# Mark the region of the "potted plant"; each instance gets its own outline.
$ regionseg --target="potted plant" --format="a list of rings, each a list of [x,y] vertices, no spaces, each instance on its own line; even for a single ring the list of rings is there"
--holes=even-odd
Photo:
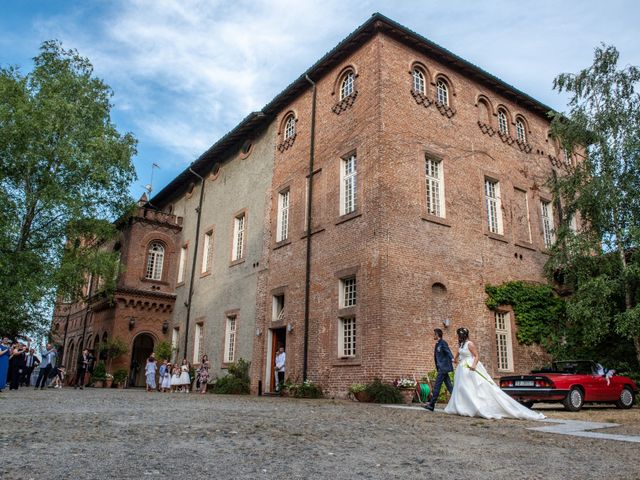
[[[393,385],[398,388],[403,399],[403,403],[407,404],[411,404],[413,400],[415,393],[416,385],[416,381],[411,379],[405,378],[395,379]]]
[[[166,359],[166,360],[170,360],[172,355],[175,350],[169,342],[165,341],[160,341],[157,345],[154,351],[156,358],[161,362]]]
[[[128,376],[128,373],[126,369],[117,369],[113,374],[113,383],[115,383],[118,388],[124,388],[126,384],[126,380]]]
[[[111,369],[111,365],[113,360],[127,353],[129,349],[127,344],[119,338],[115,338],[100,344],[100,352],[106,355],[106,367],[109,372]]]
[[[98,362],[95,367],[92,376],[92,382],[94,387],[98,388],[102,388],[106,379],[106,370],[104,362]]]
[[[369,402],[372,400],[366,390],[366,384],[355,383],[350,386],[348,390],[349,394],[353,397],[360,402]]]
[[[103,385],[107,388],[111,388],[113,384],[114,377],[112,374],[108,373],[106,373],[105,384]]]

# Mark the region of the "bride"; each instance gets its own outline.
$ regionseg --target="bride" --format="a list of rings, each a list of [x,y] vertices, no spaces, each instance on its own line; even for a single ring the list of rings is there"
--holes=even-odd
[[[468,339],[469,331],[465,328],[459,328],[456,332],[458,337],[459,349],[454,361],[459,362],[455,372],[453,390],[450,400],[445,409],[446,413],[473,417],[478,416],[490,419],[498,419],[506,417],[530,420],[539,420],[545,418],[542,414],[533,411],[522,405],[501,390],[493,381],[479,359],[477,347]]]

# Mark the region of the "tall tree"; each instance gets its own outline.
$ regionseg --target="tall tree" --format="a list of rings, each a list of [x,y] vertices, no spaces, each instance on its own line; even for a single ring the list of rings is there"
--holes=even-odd
[[[555,185],[563,220],[552,256],[547,266],[549,273],[561,272],[564,281],[572,287],[574,294],[567,306],[568,317],[579,329],[585,343],[594,344],[613,332],[632,340],[640,364],[640,307],[638,303],[640,292],[640,145],[640,97],[637,90],[640,80],[640,69],[634,66],[618,69],[619,52],[613,47],[602,45],[595,49],[593,65],[575,74],[561,74],[554,80],[554,89],[570,93],[569,111],[566,115],[554,114],[551,132],[565,151],[585,154],[583,160],[566,166],[567,174],[556,179]],[[579,229],[571,228],[572,218],[580,219]]]
[[[42,44],[31,71],[24,76],[17,67],[0,67],[0,306],[0,332],[17,335],[46,325],[48,307],[59,285],[66,295],[76,294],[86,272],[107,274],[107,270],[113,270],[113,262],[95,250],[97,245],[114,234],[113,220],[121,215],[131,203],[127,188],[136,176],[131,160],[136,151],[136,140],[131,133],[120,134],[110,118],[112,90],[100,79],[95,77],[90,61],[73,50],[64,50],[58,41],[47,41]]]

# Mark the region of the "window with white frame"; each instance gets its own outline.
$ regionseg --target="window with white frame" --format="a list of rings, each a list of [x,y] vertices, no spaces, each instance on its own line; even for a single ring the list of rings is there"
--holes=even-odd
[[[355,76],[353,71],[349,71],[343,75],[340,85],[340,101],[347,97],[354,93],[355,81]]]
[[[278,242],[286,240],[288,238],[289,216],[289,205],[290,191],[288,188],[287,190],[280,192],[278,196],[278,212],[277,217],[276,240]]]
[[[354,357],[356,354],[356,317],[339,318],[338,347],[339,356],[343,358],[348,357]]]
[[[345,308],[352,307],[356,305],[356,277],[349,277],[340,280],[340,291],[339,304],[341,308]]]
[[[522,119],[517,119],[516,122],[516,131],[517,139],[521,142],[526,142],[526,132],[525,125]]]
[[[235,315],[231,316],[227,316],[226,319],[225,340],[224,351],[224,363],[230,363],[234,362],[235,358],[236,329],[237,327],[237,319]]]
[[[146,279],[161,280],[163,267],[165,249],[161,243],[155,242],[150,244],[147,257]]]
[[[419,93],[424,95],[426,94],[425,83],[425,76],[423,72],[420,68],[417,67],[413,69],[413,88],[414,92]]]
[[[427,214],[434,215],[440,217],[445,217],[444,187],[442,161],[425,155],[425,171],[426,193]]]
[[[503,233],[502,222],[501,201],[500,196],[500,187],[499,182],[491,179],[485,179],[485,198],[487,213],[488,228],[491,233],[501,234]]]
[[[513,371],[513,366],[512,341],[511,336],[511,330],[509,314],[505,312],[495,312],[496,343],[497,351],[497,362],[498,370],[507,371]]]
[[[213,230],[209,230],[204,235],[203,250],[201,273],[205,273],[210,272],[212,268],[213,258],[214,245],[213,236]]]
[[[449,98],[448,87],[445,81],[441,80],[438,80],[436,86],[436,98],[439,103],[443,105],[449,105]]]
[[[200,358],[204,353],[203,347],[204,335],[203,323],[197,323],[195,329],[194,346],[193,359],[193,363],[199,363],[201,358]]]
[[[553,208],[551,202],[543,200],[541,200],[541,216],[542,220],[543,236],[544,244],[546,248],[551,248],[551,247],[555,241],[555,235],[553,221]]]
[[[285,295],[283,294],[273,295],[272,304],[272,321],[279,321],[284,319],[285,311]]]
[[[232,261],[238,260],[244,258],[244,251],[245,223],[246,217],[244,213],[234,218],[233,249],[232,247]]]
[[[175,362],[177,357],[178,348],[179,334],[179,327],[174,327],[172,333],[171,347],[172,349],[172,362]]]
[[[185,276],[187,257],[188,248],[185,244],[181,249],[180,253],[177,282],[182,284],[185,280]]]
[[[341,196],[340,214],[345,215],[353,212],[356,210],[357,202],[357,165],[356,155],[353,154],[341,160],[341,181],[340,198]]]
[[[498,113],[498,121],[499,131],[504,135],[508,135],[509,133],[508,122],[506,112],[503,110],[499,110]]]
[[[296,133],[296,120],[293,114],[290,114],[287,118],[285,123],[284,134],[284,140],[287,140],[294,137]]]

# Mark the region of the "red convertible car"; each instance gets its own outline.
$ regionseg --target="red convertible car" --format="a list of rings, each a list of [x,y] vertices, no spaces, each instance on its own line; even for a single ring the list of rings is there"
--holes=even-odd
[[[521,403],[529,407],[538,402],[562,402],[565,408],[570,411],[579,411],[585,402],[592,403],[613,403],[619,408],[631,408],[635,400],[635,396],[638,392],[638,387],[632,379],[627,377],[614,375],[609,378],[609,383],[604,375],[599,375],[596,362],[591,361],[560,361],[552,363],[550,368],[534,371],[530,374],[524,375],[505,376],[500,378],[500,386],[502,390]]]

